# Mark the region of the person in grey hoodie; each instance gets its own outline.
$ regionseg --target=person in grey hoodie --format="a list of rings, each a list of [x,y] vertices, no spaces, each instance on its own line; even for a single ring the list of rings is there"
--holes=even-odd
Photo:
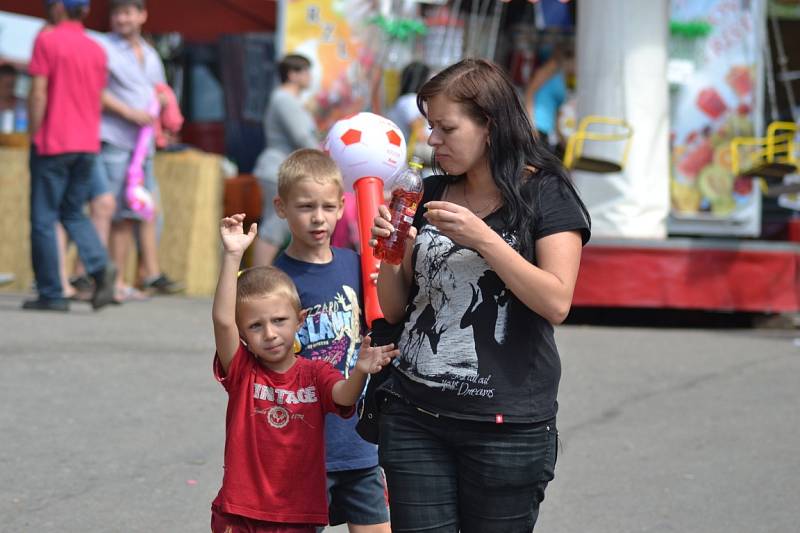
[[[286,221],[278,217],[272,202],[277,195],[278,169],[282,162],[295,150],[303,148],[319,148],[319,141],[315,120],[311,114],[304,106],[300,96],[301,92],[309,87],[311,82],[311,63],[309,59],[299,54],[291,54],[284,57],[279,64],[280,86],[272,92],[265,116],[265,129],[266,147],[257,160],[254,172],[261,186],[263,202],[258,238],[255,242],[253,261],[255,265],[269,265],[290,236]]]

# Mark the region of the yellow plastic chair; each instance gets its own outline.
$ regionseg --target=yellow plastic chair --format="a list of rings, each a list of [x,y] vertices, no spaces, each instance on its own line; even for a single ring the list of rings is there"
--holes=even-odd
[[[730,142],[731,164],[734,175],[746,176],[773,181],[781,180],[787,174],[796,172],[798,168],[797,162],[795,140],[798,129],[797,125],[792,122],[773,122],[768,127],[766,137],[734,137]]]
[[[611,173],[623,171],[629,154],[633,131],[629,124],[623,120],[609,117],[590,115],[580,120],[577,130],[569,137],[564,156],[564,165],[569,169],[586,171],[598,173]],[[621,159],[617,161],[582,155],[585,141],[612,142],[624,142]]]

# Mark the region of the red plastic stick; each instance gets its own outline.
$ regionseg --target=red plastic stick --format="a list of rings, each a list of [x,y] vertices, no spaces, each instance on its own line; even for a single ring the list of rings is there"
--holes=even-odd
[[[374,219],[378,213],[378,206],[383,204],[383,182],[379,177],[367,176],[356,180],[353,186],[355,192],[358,215],[358,223],[361,248],[361,259],[362,281],[366,322],[369,328],[374,320],[383,316],[378,300],[377,289],[369,275],[378,271],[372,247],[367,244],[372,237],[370,233]]]

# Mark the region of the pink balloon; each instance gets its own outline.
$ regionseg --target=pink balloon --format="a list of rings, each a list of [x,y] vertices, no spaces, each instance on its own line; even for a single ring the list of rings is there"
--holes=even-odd
[[[150,148],[154,130],[154,126],[150,124],[141,128],[133,154],[128,169],[126,187],[126,201],[131,209],[142,216],[147,220],[151,220],[155,210],[155,205],[152,195],[144,186],[144,164]],[[147,111],[155,118],[159,112],[159,105],[158,100],[154,98]]]

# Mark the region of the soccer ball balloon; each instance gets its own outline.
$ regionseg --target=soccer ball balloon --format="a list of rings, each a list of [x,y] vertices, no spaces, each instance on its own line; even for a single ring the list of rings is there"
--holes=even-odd
[[[353,184],[362,177],[373,176],[381,178],[386,186],[405,167],[406,153],[406,144],[402,131],[391,121],[381,116],[367,112],[362,112],[353,116],[337,121],[329,131],[323,148],[337,164],[342,174],[346,190],[352,190]]]

